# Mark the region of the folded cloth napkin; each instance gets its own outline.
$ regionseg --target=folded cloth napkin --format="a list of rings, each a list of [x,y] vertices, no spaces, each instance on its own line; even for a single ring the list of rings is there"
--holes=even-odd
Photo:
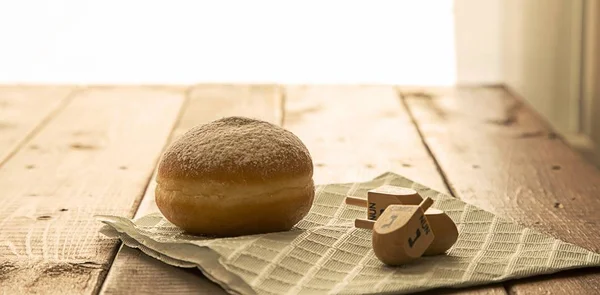
[[[454,198],[435,191],[393,173],[386,173],[368,182],[331,184],[318,186],[314,203],[309,215],[290,231],[230,238],[205,238],[187,234],[156,213],[133,220],[115,216],[97,216],[110,227],[104,231],[107,235],[120,238],[126,246],[137,248],[160,261],[179,267],[197,267],[210,279],[232,294],[356,294],[409,293],[444,287],[455,288],[487,284],[518,278],[553,273],[567,269],[600,266],[600,255],[504,219]],[[365,218],[365,209],[345,205],[345,196],[350,195],[366,198],[368,190],[387,184],[410,187],[435,201],[433,208],[444,210],[458,225],[459,237],[455,245],[444,255],[422,257],[415,262],[399,267],[387,267],[374,256],[371,245],[371,231],[353,227],[354,218]]]

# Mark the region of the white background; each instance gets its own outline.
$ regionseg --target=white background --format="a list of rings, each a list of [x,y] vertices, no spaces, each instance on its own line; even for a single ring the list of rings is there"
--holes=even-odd
[[[452,0],[412,1],[148,1],[65,1],[20,1],[0,0],[0,83],[26,82],[39,83],[152,83],[243,82],[336,83],[450,84],[457,82],[478,83],[499,83],[501,75],[499,58],[498,0],[458,0],[455,8]],[[467,29],[455,37],[455,25]]]

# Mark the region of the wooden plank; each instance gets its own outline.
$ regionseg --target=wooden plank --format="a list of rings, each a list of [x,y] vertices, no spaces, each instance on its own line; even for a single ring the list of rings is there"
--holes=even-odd
[[[182,92],[134,87],[116,88],[88,88],[76,94],[65,108],[59,113],[0,169],[0,270],[0,294],[40,293],[49,294],[87,294],[96,292],[115,253],[117,240],[108,238],[99,233],[102,224],[94,219],[94,214],[109,214],[132,216],[136,205],[144,190],[181,107],[183,97]]]
[[[189,90],[188,99],[183,114],[172,135],[171,140],[175,139],[194,126],[227,116],[239,115],[258,118],[280,125],[281,117],[281,95],[278,87],[264,85],[199,85]],[[227,294],[219,286],[206,279],[199,270],[183,269],[167,265],[147,256],[136,249],[122,247],[116,257],[101,292],[103,294],[129,294],[133,288],[140,294],[162,294],[167,293],[190,294]],[[154,189],[156,184],[153,178],[146,192],[136,217],[158,211],[154,199]]]
[[[428,153],[410,117],[400,103],[394,87],[378,86],[349,86],[345,87],[311,86],[295,86],[286,88],[284,127],[298,135],[311,151],[315,165],[315,183],[364,181],[387,171],[395,172],[442,192],[448,192],[432,158]],[[504,287],[497,286],[472,288],[467,290],[450,290],[448,294],[505,294]],[[427,294],[438,294],[440,290],[433,290]]]
[[[574,152],[553,132],[551,128],[522,102],[500,87],[467,87],[454,90],[428,90],[415,92],[414,89],[403,90],[404,101],[414,117],[427,144],[439,163],[456,195],[467,202],[504,217],[555,236],[588,249],[598,251],[600,226],[599,212],[600,208],[600,172]],[[517,281],[506,284],[512,294],[522,294],[537,293],[541,290],[554,294],[597,294],[600,283],[600,272],[596,269],[587,269],[584,276],[558,274],[549,279],[538,278],[525,281]]]
[[[319,183],[365,181],[388,171],[398,173],[440,191],[448,192],[436,168],[434,162],[425,149],[418,134],[409,117],[399,103],[393,87],[378,86],[291,86],[286,88],[284,127],[298,135],[305,143],[312,154],[315,167],[314,180]]]
[[[77,90],[75,87],[62,86],[18,86],[4,85],[0,87],[0,166],[24,144],[28,138],[53,116],[58,111],[63,107],[68,100],[70,94]]]

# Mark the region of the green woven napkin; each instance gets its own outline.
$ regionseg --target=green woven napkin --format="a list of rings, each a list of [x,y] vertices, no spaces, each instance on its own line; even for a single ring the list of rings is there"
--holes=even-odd
[[[600,255],[504,219],[454,198],[432,190],[393,173],[386,173],[370,181],[362,183],[332,184],[318,186],[314,204],[308,216],[290,231],[232,238],[209,239],[188,235],[167,221],[159,214],[151,214],[135,220],[112,216],[98,216],[110,228],[104,233],[119,238],[128,246],[140,249],[147,254],[166,263],[181,267],[198,267],[210,279],[219,284],[228,292],[238,294],[354,294],[409,293],[444,287],[462,287],[479,285],[576,268],[600,266]],[[352,227],[355,218],[365,218],[365,209],[345,205],[345,197],[349,195],[366,197],[367,191],[385,184],[411,187],[422,195],[436,200],[432,207],[443,210],[456,222],[459,230],[459,239],[446,255],[423,257],[416,262],[400,267],[386,267],[375,257],[371,249],[371,231]]]

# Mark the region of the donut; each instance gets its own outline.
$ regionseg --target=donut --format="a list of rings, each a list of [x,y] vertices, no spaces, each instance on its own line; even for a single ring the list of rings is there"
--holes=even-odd
[[[289,230],[307,215],[312,205],[315,193],[312,158],[307,148],[295,134],[283,128],[268,122],[252,118],[234,116],[222,118],[190,129],[170,145],[163,154],[158,165],[156,180],[155,201],[161,213],[169,222],[191,234],[224,237],[258,234]]]

